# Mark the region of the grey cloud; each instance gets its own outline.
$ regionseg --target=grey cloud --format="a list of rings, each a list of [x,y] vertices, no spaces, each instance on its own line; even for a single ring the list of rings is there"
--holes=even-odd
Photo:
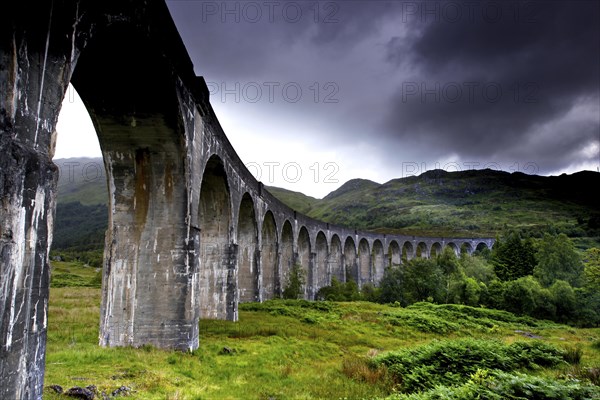
[[[418,36],[406,41],[391,39],[387,46],[387,60],[397,65],[404,63],[411,64],[416,73],[405,80],[397,89],[384,126],[390,141],[418,135],[421,141],[430,146],[438,146],[466,158],[478,155],[482,157],[522,155],[524,143],[535,143],[531,138],[541,124],[559,120],[584,97],[598,110],[600,29],[598,3],[550,1],[532,4],[526,20],[518,20],[508,11],[513,10],[514,2],[501,3],[506,17],[493,23],[478,17],[463,23],[452,23],[445,21],[424,23]],[[528,150],[528,158],[541,161],[547,171],[566,164],[568,156],[585,143],[600,139],[599,126],[573,123],[569,128],[570,132],[556,131],[551,134],[564,140],[550,140],[555,146],[542,143],[533,145]],[[494,87],[500,88],[503,94],[497,97]],[[415,83],[418,88],[415,95],[408,95],[407,90],[415,92]],[[457,88],[464,90],[462,96],[456,96]],[[484,88],[490,89],[491,96],[486,95]],[[473,88],[473,97],[468,96]]]
[[[307,94],[309,83],[334,81],[339,85],[338,104],[263,102],[252,106],[255,116],[257,107],[265,107],[260,116],[298,114],[289,124],[310,120],[310,127],[322,126],[323,130],[307,129],[307,140],[328,143],[357,141],[366,137],[379,146],[381,159],[390,169],[397,168],[403,160],[434,162],[451,154],[465,160],[537,160],[545,171],[556,170],[572,163],[586,144],[600,141],[600,126],[591,120],[558,123],[582,99],[598,111],[600,87],[600,13],[598,2],[458,1],[289,1],[277,1],[279,11],[287,4],[301,7],[302,17],[295,23],[276,12],[272,21],[265,14],[254,23],[241,11],[239,22],[234,21],[234,15],[206,15],[206,4],[242,7],[249,2],[221,2],[168,1],[169,7],[199,74],[210,80],[230,82],[261,81],[301,82]],[[438,102],[432,94],[421,97],[421,84],[431,91],[439,83]],[[502,18],[484,14],[498,5],[502,7]],[[443,12],[461,9],[462,17],[456,21]],[[542,124],[547,127],[542,142],[535,136]],[[408,96],[407,90],[409,84],[417,84],[418,93]],[[454,102],[456,84],[464,91]],[[501,98],[494,98],[494,87],[502,88]],[[471,16],[465,3],[475,7]],[[242,113],[245,108],[231,104]],[[252,2],[264,8],[263,2]]]

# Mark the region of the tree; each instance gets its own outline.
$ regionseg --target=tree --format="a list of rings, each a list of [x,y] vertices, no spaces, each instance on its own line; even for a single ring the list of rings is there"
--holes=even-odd
[[[535,255],[535,251],[531,239],[522,239],[520,235],[516,232],[510,232],[506,238],[502,240],[497,238],[492,251],[492,262],[494,266],[494,270],[498,278],[503,281],[508,281],[517,279],[524,276],[531,275],[536,264]]]
[[[360,293],[360,297],[365,301],[374,302],[378,302],[380,297],[380,289],[376,286],[373,284],[369,282],[370,283],[365,283],[362,287]]]
[[[583,258],[584,270],[584,288],[575,288],[575,294],[577,301],[575,319],[578,325],[585,327],[600,326],[600,249],[596,248],[590,248],[585,253]]]
[[[573,289],[569,283],[561,280],[556,280],[549,289],[556,305],[556,316],[560,322],[570,322],[576,310],[577,301],[575,293]]]
[[[447,282],[442,269],[434,260],[421,258],[417,258],[409,261],[405,266],[403,285],[403,292],[406,300],[409,304],[420,301],[433,301],[439,303],[444,302]]]
[[[436,261],[444,273],[448,276],[455,273],[459,270],[459,261],[453,249],[447,246],[437,258]]]
[[[385,303],[391,303],[398,302],[404,306],[407,304],[404,294],[404,289],[403,285],[404,277],[404,271],[402,266],[398,266],[385,269],[384,274],[380,283],[380,302]]]
[[[487,290],[483,299],[482,303],[486,305],[487,307],[497,309],[504,309],[504,297],[505,283],[497,279],[493,279],[487,287]]]
[[[536,298],[535,293],[540,287],[539,283],[530,276],[511,281],[505,283],[504,288],[504,309],[513,313],[523,315],[532,315],[532,314],[536,307]]]
[[[538,262],[534,270],[534,276],[543,286],[548,287],[552,285],[556,280],[564,280],[574,287],[580,286],[583,270],[583,264],[580,256],[572,242],[565,234],[553,235],[545,234],[540,243],[537,253]]]
[[[343,292],[343,285],[334,275],[331,279],[331,283],[329,286],[325,286],[319,289],[316,295],[316,300],[339,301],[343,301],[345,300]]]
[[[303,270],[301,265],[298,264],[294,264],[291,269],[288,276],[286,286],[284,287],[282,295],[284,299],[298,299],[303,297],[304,291],[304,286],[306,282],[304,270]]]
[[[347,280],[345,284],[343,286],[343,293],[346,301],[357,301],[361,299],[360,291],[359,290],[358,285],[355,280],[351,277],[347,276]]]
[[[586,288],[597,291],[600,291],[600,248],[590,248],[585,252],[584,257],[584,283]]]
[[[463,299],[463,303],[467,305],[474,306],[474,307],[479,306],[479,303],[481,291],[481,287],[474,278],[467,277],[465,281],[465,287]]]
[[[600,326],[600,293],[596,290],[590,290],[586,288],[575,288],[575,294],[577,302],[575,314],[574,318],[577,325],[583,327],[595,327]]]
[[[470,256],[466,257],[461,257],[459,262],[466,276],[473,278],[478,282],[482,282],[488,285],[492,280],[496,279],[496,275],[494,271],[494,267],[484,258],[479,256]]]

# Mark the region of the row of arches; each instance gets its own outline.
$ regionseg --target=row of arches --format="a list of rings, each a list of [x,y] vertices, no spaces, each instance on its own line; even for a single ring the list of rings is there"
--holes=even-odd
[[[200,246],[200,301],[202,318],[217,318],[235,311],[235,303],[267,300],[281,295],[293,265],[300,265],[306,280],[303,297],[311,300],[320,288],[329,285],[333,277],[342,282],[352,279],[360,286],[381,281],[386,267],[399,265],[415,257],[429,258],[440,254],[445,246],[450,247],[457,255],[463,252],[470,254],[475,250],[470,242],[420,241],[387,239],[376,236],[359,238],[358,234],[333,232],[326,228],[321,229],[299,225],[295,217],[276,215],[267,207],[261,219],[253,196],[247,191],[241,196],[238,210],[233,210],[226,170],[222,160],[214,154],[206,163],[201,186],[199,212]],[[476,249],[487,248],[486,242],[479,242]]]

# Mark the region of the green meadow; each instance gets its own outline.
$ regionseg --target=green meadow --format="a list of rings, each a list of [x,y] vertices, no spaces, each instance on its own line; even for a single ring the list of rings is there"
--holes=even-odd
[[[600,393],[600,328],[578,328],[501,311],[460,305],[419,302],[403,308],[398,304],[288,300],[241,304],[238,322],[204,320],[200,321],[200,348],[192,352],[167,351],[147,346],[139,348],[103,348],[98,346],[100,291],[99,271],[80,263],[54,262],[50,297],[44,399],[63,399],[68,397],[54,393],[49,385],[59,385],[65,389],[76,386],[96,385],[98,399],[104,393],[111,399],[114,391],[123,386],[129,389],[122,394],[134,399],[424,399],[599,399]]]

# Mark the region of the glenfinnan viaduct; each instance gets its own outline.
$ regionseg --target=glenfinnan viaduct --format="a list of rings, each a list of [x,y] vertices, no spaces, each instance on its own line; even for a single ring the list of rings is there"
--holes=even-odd
[[[91,115],[103,154],[109,191],[109,225],[106,236],[99,344],[103,346],[139,346],[145,344],[184,350],[198,348],[199,318],[237,319],[238,302],[267,300],[280,294],[291,264],[300,263],[308,278],[304,296],[309,299],[334,276],[344,281],[346,272],[360,284],[379,281],[386,266],[401,264],[402,257],[430,257],[448,246],[470,252],[481,246],[492,247],[493,240],[425,238],[367,233],[319,222],[300,214],[280,203],[250,174],[229,143],[210,104],[205,80],[197,75],[164,1],[144,0],[49,0],[41,2],[12,1],[4,5],[0,19],[0,283],[0,399],[38,399],[42,396],[50,273],[48,256],[52,238],[58,171],[52,161],[59,111],[69,83],[73,83]]]

